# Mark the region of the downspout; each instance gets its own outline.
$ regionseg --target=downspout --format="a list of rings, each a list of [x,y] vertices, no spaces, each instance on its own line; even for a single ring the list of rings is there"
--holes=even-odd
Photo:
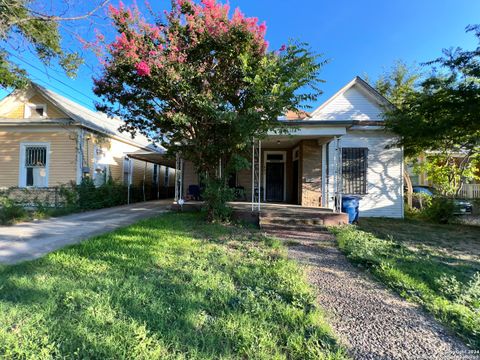
[[[77,141],[77,169],[76,184],[79,185],[81,184],[83,177],[83,171],[84,157],[83,152],[84,134],[84,130],[85,129],[81,128],[78,130]]]

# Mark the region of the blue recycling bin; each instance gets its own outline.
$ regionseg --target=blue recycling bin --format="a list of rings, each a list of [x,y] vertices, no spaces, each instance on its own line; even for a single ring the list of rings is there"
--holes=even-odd
[[[359,222],[358,221],[359,215],[359,204],[360,198],[355,196],[343,196],[342,199],[342,212],[346,213],[348,214],[349,222],[350,224]]]

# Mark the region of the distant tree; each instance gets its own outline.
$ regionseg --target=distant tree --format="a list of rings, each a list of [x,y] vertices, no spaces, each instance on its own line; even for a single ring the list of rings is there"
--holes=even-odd
[[[408,66],[405,62],[398,60],[390,70],[385,72],[375,81],[374,86],[379,93],[381,94],[397,107],[401,108],[403,102],[410,93],[414,92],[422,75],[418,67]]]
[[[64,17],[51,13],[47,13],[35,2],[27,0],[0,0],[0,40],[2,44],[0,48],[0,88],[15,87],[24,87],[27,83],[27,72],[11,60],[11,55],[7,49],[7,46],[14,51],[25,51],[27,47],[31,46],[34,53],[45,65],[50,65],[52,61],[56,60],[69,76],[73,76],[76,70],[82,61],[78,53],[64,50],[61,45],[61,37],[59,29],[59,22],[84,19],[90,16],[110,0],[104,0],[93,10],[83,15]]]
[[[95,94],[106,100],[98,109],[125,120],[124,130],[141,133],[159,140],[171,154],[180,153],[185,160],[191,160],[206,185],[205,195],[208,218],[212,220],[223,216],[228,192],[225,182],[226,170],[247,162],[238,157],[247,149],[251,149],[252,137],[264,137],[267,132],[280,126],[276,118],[286,111],[299,108],[302,102],[316,99],[318,92],[318,73],[321,67],[316,56],[299,43],[283,46],[277,51],[268,51],[268,43],[265,39],[266,25],[258,23],[258,18],[246,18],[238,9],[230,16],[229,7],[213,0],[204,0],[199,3],[188,0],[178,0],[172,2],[172,10],[151,23],[142,18],[138,10],[122,7],[110,9],[114,25],[119,34],[114,42],[105,45],[106,58],[102,60],[104,67],[103,75],[95,81]],[[224,168],[220,177],[219,164]]]
[[[407,156],[415,157],[422,153],[426,153],[432,166],[425,164],[423,169],[419,168],[428,172],[431,180],[439,185],[446,194],[457,195],[463,182],[476,178],[473,169],[477,167],[480,160],[480,47],[472,51],[468,51],[458,48],[443,51],[443,56],[427,64],[435,67],[434,71],[425,79],[421,83],[418,89],[407,93],[401,103],[400,107],[386,111],[386,127],[399,135],[399,145],[403,146]],[[480,26],[471,26],[466,30],[474,32],[480,43]]]

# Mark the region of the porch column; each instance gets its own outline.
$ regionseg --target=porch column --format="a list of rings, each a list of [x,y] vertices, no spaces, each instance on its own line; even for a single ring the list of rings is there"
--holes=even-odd
[[[176,156],[175,177],[175,202],[178,202],[178,200],[183,199],[183,167],[184,163],[179,153],[177,153]],[[164,170],[167,171],[167,169]]]
[[[143,184],[142,188],[143,192],[143,200],[145,203],[146,199],[145,186],[146,178],[147,164],[148,164],[146,160],[145,162],[144,169],[143,180]]]
[[[322,163],[321,172],[321,177],[322,175],[321,184],[321,206],[324,207],[328,207],[328,196],[327,175],[327,149],[328,143],[326,144],[322,144],[322,154],[321,165]]]
[[[261,140],[257,140],[253,139],[252,146],[252,169],[251,167],[252,175],[252,185],[251,194],[252,212],[255,211],[255,207],[260,212],[261,204]],[[257,146],[256,141],[259,141]]]
[[[334,211],[336,212],[341,212],[342,200],[342,193],[343,189],[342,180],[342,151],[339,138],[335,136],[334,140],[335,148],[335,160],[334,183],[335,202]]]
[[[133,178],[133,172],[134,168],[132,159],[128,157],[127,156],[128,160],[129,171],[128,175],[127,194],[127,204],[130,204],[131,192],[131,186]]]

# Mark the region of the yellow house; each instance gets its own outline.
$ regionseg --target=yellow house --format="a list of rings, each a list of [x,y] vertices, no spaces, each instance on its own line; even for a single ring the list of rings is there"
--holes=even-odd
[[[173,196],[175,180],[174,162],[165,158],[163,148],[151,144],[146,137],[138,135],[133,138],[128,133],[121,133],[118,129],[122,124],[122,120],[109,118],[104,114],[90,110],[64,97],[37,84],[32,83],[26,90],[15,91],[0,101],[0,188],[49,188],[73,182],[79,184],[84,177],[89,177],[99,186],[109,178],[127,185],[148,187],[148,199]]]

